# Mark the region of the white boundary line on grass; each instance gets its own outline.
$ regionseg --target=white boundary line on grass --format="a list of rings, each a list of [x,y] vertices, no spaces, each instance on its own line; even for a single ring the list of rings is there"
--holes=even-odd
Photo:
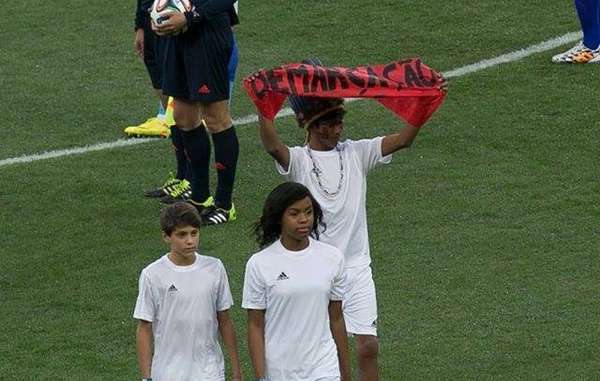
[[[571,32],[555,38],[512,52],[464,66],[444,73],[447,78],[458,77],[462,76],[506,63],[517,61],[532,55],[550,50],[563,45],[577,41],[581,38],[581,32]],[[3,167],[15,164],[32,162],[66,156],[85,154],[85,153],[134,145],[156,141],[156,139],[145,138],[143,139],[121,139],[111,142],[100,143],[86,146],[45,152],[37,154],[28,155],[0,160],[0,167]],[[254,123],[258,121],[257,115],[252,114],[234,120],[235,125],[244,125]],[[284,108],[277,115],[278,118],[294,115],[290,108]],[[358,99],[352,99],[348,101],[357,100]]]

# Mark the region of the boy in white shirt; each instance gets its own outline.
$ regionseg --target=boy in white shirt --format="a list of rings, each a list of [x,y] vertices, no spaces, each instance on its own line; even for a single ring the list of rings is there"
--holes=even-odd
[[[345,256],[345,274],[348,287],[345,292],[342,306],[347,331],[355,336],[360,381],[377,381],[379,377],[377,358],[378,353],[376,292],[370,265],[371,261],[368,236],[366,210],[367,173],[378,165],[390,163],[393,152],[409,147],[419,132],[419,128],[408,125],[389,135],[355,141],[350,140],[340,141],[344,126],[343,119],[345,112],[342,98],[320,98],[302,97],[291,95],[288,99],[295,113],[299,126],[308,132],[305,146],[288,147],[279,138],[273,121],[266,119],[259,114],[260,136],[264,149],[275,159],[277,171],[288,181],[298,182],[306,186],[322,208],[327,229],[321,234],[321,241],[337,247]],[[303,62],[321,66],[317,59]],[[442,81],[439,88],[446,91],[446,82]]]
[[[133,317],[138,320],[136,335],[136,350],[142,380],[165,381],[225,381],[224,359],[218,339],[219,332],[231,360],[232,380],[241,381],[234,328],[227,312],[233,303],[225,269],[219,259],[198,254],[200,217],[195,207],[186,203],[177,203],[162,209],[160,217],[162,237],[170,246],[169,252],[142,270],[139,281],[139,291]]]

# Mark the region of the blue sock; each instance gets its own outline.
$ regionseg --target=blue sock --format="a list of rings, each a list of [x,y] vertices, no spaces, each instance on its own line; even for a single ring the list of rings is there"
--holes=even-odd
[[[158,106],[157,113],[157,117],[166,115],[165,114],[165,110],[162,104],[163,103],[159,101]]]
[[[583,42],[586,47],[593,50],[597,49],[600,44],[600,1],[596,0],[574,0],[575,7],[581,24],[583,35]]]

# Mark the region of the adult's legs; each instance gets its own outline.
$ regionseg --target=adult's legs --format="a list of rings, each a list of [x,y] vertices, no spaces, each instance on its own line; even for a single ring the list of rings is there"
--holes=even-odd
[[[143,46],[143,61],[149,75],[152,85],[154,93],[158,100],[158,108],[156,116],[148,119],[139,125],[126,127],[124,131],[126,135],[144,137],[167,137],[171,134],[169,128],[165,121],[165,110],[167,109],[168,97],[162,93],[162,68],[164,48],[164,39],[156,35],[151,29],[149,20],[143,28],[136,31],[136,41],[138,37],[141,32],[141,43]]]
[[[581,26],[583,34],[583,39],[576,45],[570,49],[562,53],[553,56],[551,60],[555,63],[600,63],[600,0],[573,0]]]
[[[588,48],[595,51],[600,45],[600,0],[574,0],[575,7],[579,18],[583,34],[583,44]]]
[[[211,134],[215,151],[215,167],[217,171],[217,185],[215,195],[215,204],[217,208],[228,210],[232,209],[232,196],[234,185],[236,167],[239,154],[239,144],[234,126],[233,127],[228,108],[228,100],[209,103],[203,103],[201,106],[201,113],[209,131]]]
[[[175,126],[179,129],[185,154],[188,160],[191,188],[192,189],[191,202],[201,209],[210,196],[209,189],[209,164],[211,151],[210,140],[200,117],[201,103],[196,101],[190,101],[176,97],[174,100],[174,110],[173,115],[175,122]]]
[[[185,36],[167,39],[165,65],[165,93],[175,96],[174,118],[176,125],[182,132],[182,138],[190,169],[192,194],[190,201],[202,211],[203,224],[215,224],[235,220],[235,211],[231,202],[235,171],[239,147],[227,105],[229,92],[227,65],[231,57],[233,38],[230,28],[216,29],[197,27],[188,29]],[[217,172],[216,206],[212,205],[209,189],[210,140],[209,131],[215,145],[215,161]],[[219,214],[214,218],[209,218],[215,214]]]
[[[186,180],[190,181],[191,177],[190,168],[183,144],[183,138],[181,130],[175,126],[170,127],[173,150],[176,160],[176,173],[175,178],[179,180]],[[229,99],[226,106],[230,106],[233,93],[233,88],[238,60],[238,53],[236,43],[234,39],[232,52],[228,63]],[[221,149],[222,146],[229,147],[237,147],[237,144],[227,141],[229,135],[232,135],[233,130],[222,134],[212,136],[215,143],[215,155],[218,157],[225,156],[223,161],[227,161],[231,156],[227,154],[227,149]],[[227,197],[229,186],[224,186],[219,192],[219,185],[217,191],[220,200],[226,200],[220,202],[219,205],[224,204],[223,208],[230,209],[231,196]],[[161,100],[165,110],[168,110],[168,96],[164,96],[159,88],[156,94]],[[219,184],[227,184],[229,176],[224,176],[227,178]],[[215,131],[220,131],[219,125],[215,129]],[[218,114],[223,111],[217,111]],[[216,119],[220,119],[218,115]],[[220,163],[218,159],[216,163]],[[236,157],[235,162],[238,162]],[[211,120],[211,127],[213,125]],[[225,140],[223,144],[220,143]]]

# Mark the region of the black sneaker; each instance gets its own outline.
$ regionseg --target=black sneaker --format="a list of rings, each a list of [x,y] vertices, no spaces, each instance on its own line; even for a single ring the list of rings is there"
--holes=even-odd
[[[172,195],[172,193],[177,192],[181,193],[185,189],[190,188],[190,184],[186,179],[181,180],[170,176],[163,185],[157,188],[145,191],[144,192],[144,196],[151,198],[159,198],[163,197],[167,195]]]
[[[195,207],[199,213],[202,218],[202,215],[206,210],[207,209],[213,206],[214,206],[214,200],[212,196],[209,196],[204,202],[200,203],[195,201],[191,199],[191,197],[186,200],[189,203]]]
[[[191,189],[186,189],[180,192],[173,192],[160,198],[160,202],[166,204],[171,204],[182,201],[188,201],[191,199],[191,195],[192,193]]]
[[[202,211],[201,215],[202,225],[213,225],[222,224],[227,222],[236,220],[236,213],[235,206],[232,204],[231,208],[228,210],[220,208],[214,205],[208,207]]]

